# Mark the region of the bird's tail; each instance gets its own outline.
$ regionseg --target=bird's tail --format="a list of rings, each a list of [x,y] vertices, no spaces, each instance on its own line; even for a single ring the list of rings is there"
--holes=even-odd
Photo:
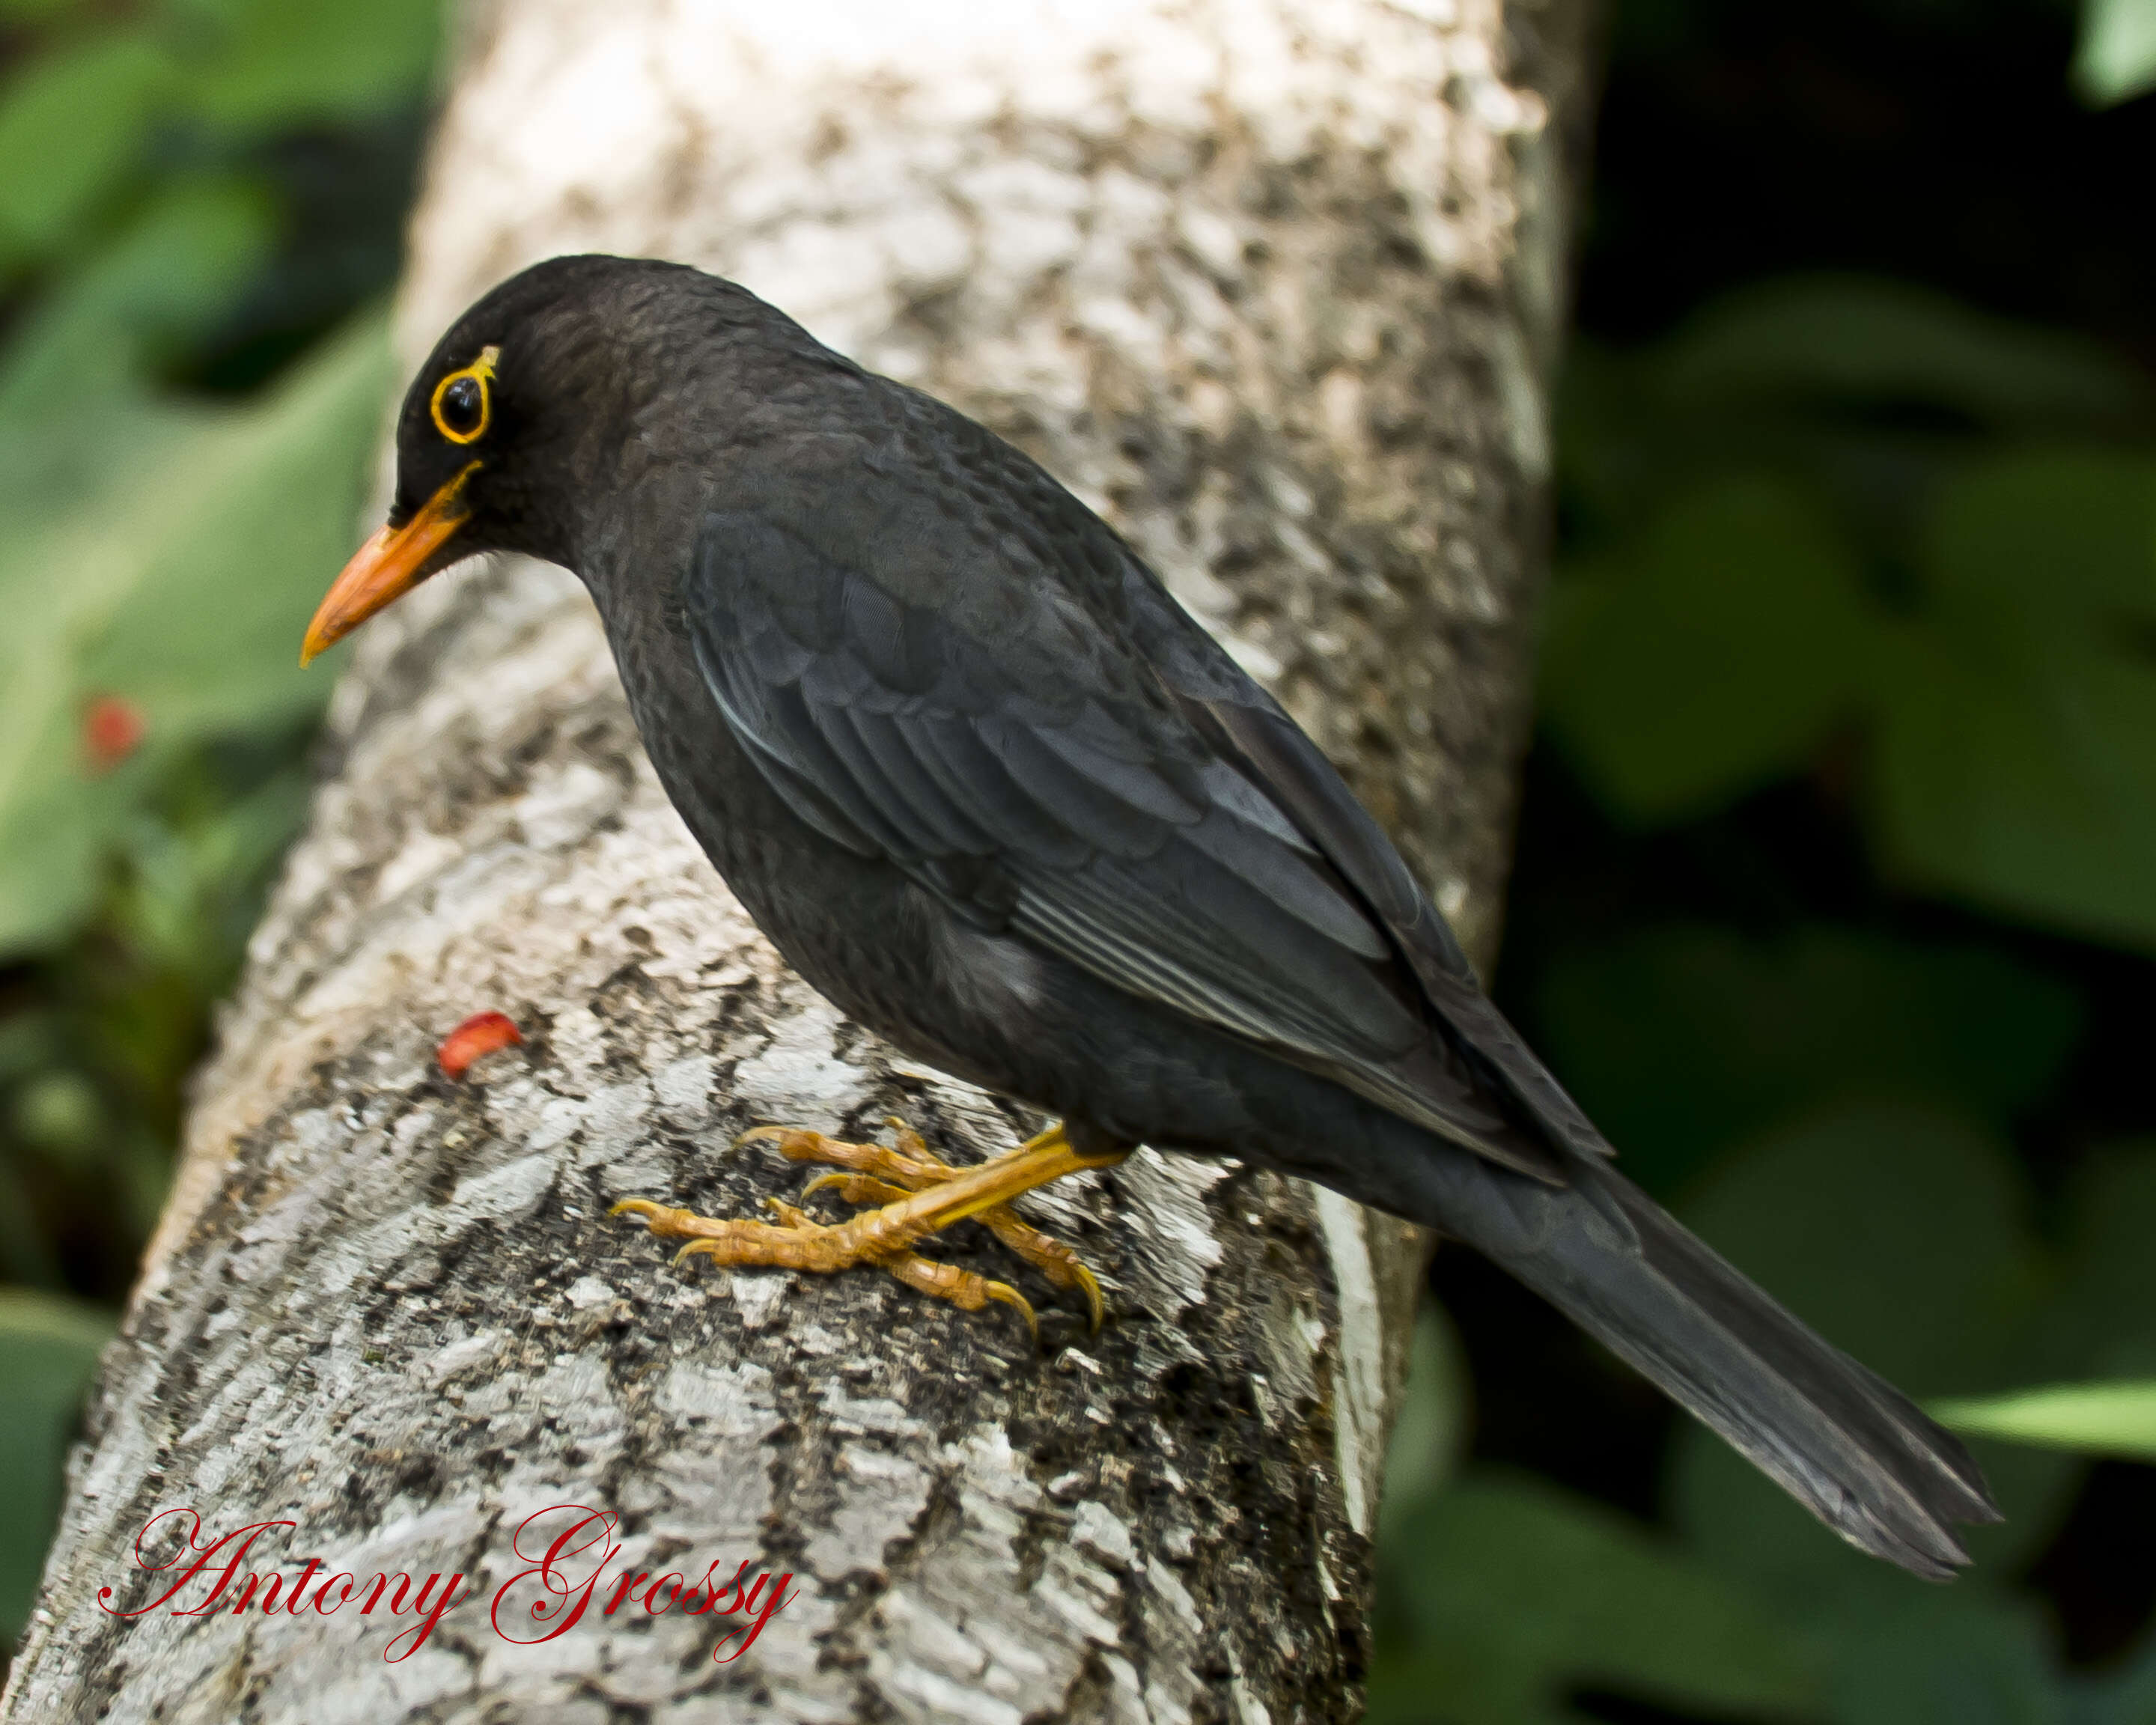
[[[1964,1445],[1886,1381],[1823,1340],[1599,1158],[1570,1158],[1571,1184],[1553,1188],[1462,1155],[1419,1158],[1424,1222],[1476,1248],[1617,1353],[1736,1448],[1852,1544],[1929,1579],[1947,1579],[1969,1559],[1953,1525],[2001,1519],[1980,1471]]]

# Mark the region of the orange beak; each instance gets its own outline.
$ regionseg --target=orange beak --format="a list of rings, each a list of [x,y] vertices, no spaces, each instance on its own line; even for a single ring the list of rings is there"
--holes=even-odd
[[[350,559],[321,602],[306,632],[300,655],[302,666],[435,571],[434,556],[468,519],[471,511],[460,495],[480,464],[474,461],[443,487],[402,527],[384,526],[369,538]]]

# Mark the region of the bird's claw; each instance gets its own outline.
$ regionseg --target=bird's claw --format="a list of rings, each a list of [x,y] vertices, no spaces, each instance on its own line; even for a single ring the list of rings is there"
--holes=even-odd
[[[1036,1346],[1039,1339],[1038,1317],[1029,1302],[1014,1288],[956,1266],[932,1260],[908,1249],[880,1250],[842,1240],[839,1230],[818,1222],[798,1207],[773,1197],[763,1201],[778,1219],[775,1222],[711,1220],[644,1200],[624,1201],[654,1220],[654,1232],[689,1232],[684,1223],[702,1224],[671,1260],[677,1267],[692,1256],[706,1255],[722,1266],[780,1267],[828,1271],[860,1264],[875,1264],[916,1291],[977,1312],[991,1301],[1013,1306],[1026,1321]],[[850,1182],[865,1178],[841,1173],[836,1178]]]
[[[896,1117],[885,1117],[901,1142],[899,1149],[820,1139],[815,1151],[790,1142],[783,1147],[792,1160],[829,1159],[840,1164],[814,1177],[801,1190],[803,1201],[819,1190],[836,1189],[844,1201],[857,1206],[888,1204],[952,1178],[960,1171],[935,1157],[918,1134]],[[1075,1250],[1024,1222],[1009,1205],[1000,1204],[977,1213],[973,1219],[988,1227],[1008,1248],[1034,1266],[1055,1286],[1080,1293],[1087,1304],[1090,1332],[1097,1334],[1105,1319],[1105,1301],[1098,1281]],[[798,1139],[816,1137],[803,1132]]]
[[[1009,1285],[997,1281],[982,1280],[982,1291],[986,1298],[1008,1304],[1016,1308],[1027,1322],[1032,1343],[1037,1349],[1040,1338],[1040,1323],[1034,1309],[1021,1293]]]
[[[1074,1251],[1020,1220],[1004,1199],[1058,1174],[1116,1159],[1081,1157],[1055,1128],[992,1163],[963,1168],[943,1163],[903,1121],[887,1117],[899,1146],[849,1143],[810,1131],[765,1123],[736,1138],[735,1147],[771,1142],[790,1160],[832,1164],[806,1183],[801,1197],[829,1189],[855,1206],[871,1206],[842,1224],[822,1224],[793,1204],[767,1198],[777,1221],[712,1219],[646,1199],[626,1199],[612,1206],[609,1214],[638,1215],[654,1236],[685,1240],[673,1262],[704,1255],[723,1266],[783,1268],[824,1273],[867,1263],[880,1266],[917,1291],[976,1312],[992,1301],[1017,1308],[1038,1342],[1039,1320],[1029,1301],[1010,1285],[921,1256],[911,1246],[955,1220],[972,1216],[1057,1286],[1082,1293],[1096,1332],[1105,1317],[1099,1282]],[[947,1213],[943,1197],[923,1198],[952,1185]]]
[[[690,1224],[706,1220],[694,1213],[641,1198],[630,1198],[618,1201],[608,1209],[609,1217],[632,1214],[644,1219],[651,1233],[661,1236],[693,1232]]]

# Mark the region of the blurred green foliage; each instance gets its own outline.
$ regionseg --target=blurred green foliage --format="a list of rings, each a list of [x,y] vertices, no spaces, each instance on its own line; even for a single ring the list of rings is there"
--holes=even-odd
[[[64,1444],[96,1358],[112,1331],[103,1314],[80,1301],[19,1289],[0,1289],[0,1384],[5,1384],[5,1417],[0,1417],[0,1471],[16,1487],[0,1500],[0,1596],[11,1613],[11,1630],[28,1610],[56,1511],[52,1491],[59,1476]]]
[[[1939,1404],[1934,1411],[1957,1430],[2052,1447],[2156,1461],[2156,1380],[2120,1380],[2085,1384],[2050,1386],[1989,1398],[1955,1399]]]
[[[2052,248],[2058,281],[2020,278],[2025,258],[1960,253],[1960,228],[2035,247],[2036,201],[2082,196],[2100,121],[2062,97],[2071,42],[2041,8],[1876,0],[1738,13],[1688,0],[1625,0],[1581,320],[1559,405],[1560,544],[1543,668],[1541,720],[1501,997],[1618,1146],[1629,1171],[1800,1314],[1969,1433],[2010,1517],[1970,1538],[1976,1566],[1950,1589],[1931,1588],[1844,1548],[1713,1438],[1640,1402],[1619,1373],[1440,1252],[1435,1275],[1460,1334],[1419,1350],[1385,1507],[1371,1717],[1379,1725],[1787,1720],[1819,1725],[2149,1725],[2155,1721],[2156,1470],[2156,1111],[2144,1081],[2156,1019],[2156,324],[2111,316],[2086,285],[2109,274],[2156,298],[2156,276],[2122,229]],[[2020,131],[2030,184],[1938,182],[1938,218],[1896,198],[1886,151],[1948,152],[1960,126]],[[2111,103],[2156,82],[2156,10],[2141,0],[2091,0],[2073,87]],[[1837,161],[1819,233],[1769,231]],[[2145,124],[2117,172],[2130,185],[2156,167]]]
[[[2082,34],[2074,68],[2076,84],[2091,102],[2101,105],[2122,101],[2156,88],[2156,0],[2084,0]]]
[[[1548,720],[1581,776],[1619,819],[1645,825],[1693,819],[1774,780],[1810,770],[1830,745],[1847,747],[1866,839],[1889,878],[2074,932],[2156,950],[2156,757],[2145,747],[2156,718],[2156,452],[2094,439],[2148,420],[2134,377],[2102,352],[2014,329],[1893,286],[1829,280],[1780,283],[1708,310],[1670,340],[1618,358],[1585,353],[1574,368],[1570,406],[1578,547],[1555,595],[1544,666]],[[1887,413],[1914,410],[1955,431],[1883,429]]]
[[[141,411],[125,429],[112,427],[98,486],[44,532],[20,536],[0,552],[0,599],[13,623],[0,654],[0,954],[15,955],[65,938],[90,917],[105,887],[103,865],[148,795],[167,779],[172,758],[220,737],[293,731],[319,707],[322,678],[305,676],[290,644],[303,632],[322,581],[347,552],[368,446],[377,432],[388,370],[381,328],[370,318],[246,406]],[[103,768],[81,744],[85,711],[100,696],[126,702],[145,739],[125,760]]]
[[[183,1076],[203,1046],[210,1005],[229,984],[269,871],[299,824],[307,789],[304,755],[331,678],[300,673],[295,645],[320,590],[351,549],[390,377],[379,300],[388,287],[440,26],[438,0],[177,0],[116,7],[80,0],[8,0],[0,6],[0,512],[9,528],[0,557],[0,1274],[16,1286],[0,1290],[0,1465],[16,1485],[0,1525],[0,1632],[12,1635],[27,1610],[57,1501],[60,1444],[167,1180]]]

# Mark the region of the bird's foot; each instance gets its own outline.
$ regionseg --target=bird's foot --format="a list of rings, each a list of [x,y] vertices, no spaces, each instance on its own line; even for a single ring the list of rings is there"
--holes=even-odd
[[[1029,1303],[1009,1286],[923,1258],[911,1247],[959,1219],[979,1218],[1059,1286],[1084,1290],[1098,1326],[1101,1307],[1097,1283],[1070,1250],[1031,1229],[1007,1210],[1008,1199],[1068,1173],[1120,1162],[1123,1152],[1089,1157],[1071,1147],[1058,1125],[1002,1157],[973,1167],[955,1169],[933,1156],[912,1133],[901,1150],[845,1143],[816,1134],[761,1127],[747,1137],[774,1139],[789,1159],[830,1162],[849,1171],[811,1183],[840,1183],[843,1194],[878,1204],[839,1224],[822,1224],[793,1206],[767,1199],[781,1219],[778,1223],[710,1218],[640,1198],[622,1200],[611,1213],[639,1214],[654,1235],[687,1240],[675,1261],[704,1255],[727,1266],[778,1267],[822,1273],[873,1263],[916,1289],[972,1312],[993,1301],[1017,1307],[1037,1336],[1038,1326]]]
[[[1016,1307],[1037,1337],[1039,1323],[1029,1302],[1016,1290],[954,1266],[936,1262],[907,1249],[882,1249],[844,1235],[844,1226],[825,1226],[794,1206],[771,1198],[764,1201],[780,1219],[777,1223],[706,1217],[646,1199],[628,1199],[615,1204],[609,1214],[640,1215],[654,1237],[689,1239],[674,1261],[701,1254],[729,1266],[779,1267],[825,1273],[870,1263],[882,1268],[916,1291],[942,1299],[968,1312],[980,1312],[992,1301]]]
[[[843,1200],[856,1206],[886,1204],[946,1183],[966,1171],[937,1158],[917,1132],[894,1116],[886,1119],[898,1141],[896,1147],[838,1141],[813,1132],[775,1127],[757,1127],[742,1139],[771,1141],[788,1160],[829,1163],[834,1171],[816,1176],[802,1189],[803,1199],[820,1189],[835,1189]],[[1087,1304],[1091,1331],[1099,1332],[1106,1309],[1098,1281],[1075,1250],[1024,1221],[1006,1204],[997,1204],[973,1214],[1010,1250],[1035,1268],[1053,1286],[1081,1294]],[[1020,1147],[1006,1156],[1021,1156],[1028,1147]]]

